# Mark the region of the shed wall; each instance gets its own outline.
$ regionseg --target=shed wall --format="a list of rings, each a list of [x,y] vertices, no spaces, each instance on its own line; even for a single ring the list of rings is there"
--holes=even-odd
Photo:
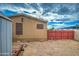
[[[11,50],[12,44],[12,28],[11,30],[12,26],[12,22],[2,18],[0,18],[0,47],[1,51],[0,49],[0,55],[5,56],[7,56],[11,55],[11,52],[12,48]]]
[[[1,39],[1,19],[0,22],[0,56],[1,54],[1,42],[2,44]]]

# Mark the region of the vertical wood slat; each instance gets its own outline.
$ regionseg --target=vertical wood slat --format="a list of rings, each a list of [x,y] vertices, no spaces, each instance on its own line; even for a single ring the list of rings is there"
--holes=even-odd
[[[6,47],[7,47],[6,44],[6,37],[7,39],[6,34],[6,20],[2,19],[1,30],[1,38],[2,42],[1,40],[2,44],[1,48],[2,50],[2,54],[1,52],[2,56],[6,56],[7,55],[6,50],[7,50]]]
[[[2,52],[1,46],[2,48],[1,36],[1,24],[2,22],[0,18],[0,56]]]
[[[12,46],[10,45],[12,45],[11,41],[12,42],[11,38],[12,40],[12,26],[11,22],[8,22],[7,20],[7,42],[6,40],[7,46],[7,52],[8,54],[6,55],[11,55],[12,50]],[[9,43],[9,44],[8,45],[8,43]]]
[[[74,39],[74,31],[72,30],[48,30],[47,33],[48,31],[47,35],[48,33],[48,39],[52,39],[56,40],[63,39]]]

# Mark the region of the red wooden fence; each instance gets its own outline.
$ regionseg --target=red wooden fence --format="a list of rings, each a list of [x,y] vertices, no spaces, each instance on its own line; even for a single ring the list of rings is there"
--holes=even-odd
[[[48,37],[47,35],[48,39],[49,40],[53,39],[53,40],[66,39],[74,39],[74,31],[72,30],[48,30],[47,33]]]

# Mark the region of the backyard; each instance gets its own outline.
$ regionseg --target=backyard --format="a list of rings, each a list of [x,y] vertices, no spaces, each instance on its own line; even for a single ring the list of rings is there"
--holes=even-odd
[[[79,56],[79,42],[78,41],[70,40],[47,40],[49,41],[37,42],[24,42],[25,45],[26,43],[26,47],[24,47],[24,50],[21,55],[26,56]]]
[[[75,56],[79,55],[79,42],[72,40],[48,40],[50,41],[38,42],[32,42],[28,43],[28,45],[25,49],[24,47],[24,51],[23,56],[28,56],[26,55],[31,56],[61,56],[59,55],[64,56],[64,55],[67,56]]]

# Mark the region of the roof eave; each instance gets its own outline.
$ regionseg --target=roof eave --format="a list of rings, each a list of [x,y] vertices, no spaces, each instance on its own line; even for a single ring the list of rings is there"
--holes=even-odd
[[[41,19],[36,18],[32,16],[23,14],[16,14],[18,15],[9,16],[10,18],[13,17],[19,16],[23,16],[36,19],[42,22],[43,22],[47,23],[48,21]]]
[[[11,19],[6,16],[5,16],[1,14],[0,13],[0,17],[1,17],[7,20],[12,21]]]

